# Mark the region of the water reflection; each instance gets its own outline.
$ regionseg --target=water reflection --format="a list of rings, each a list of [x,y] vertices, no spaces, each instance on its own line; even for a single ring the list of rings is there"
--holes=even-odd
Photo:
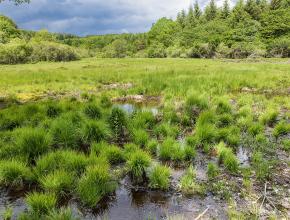
[[[130,115],[136,111],[147,111],[152,112],[152,113],[155,117],[159,112],[158,107],[156,106],[137,105],[132,104],[128,103],[125,103],[121,104],[115,104],[114,106],[118,107],[124,111],[128,114]]]

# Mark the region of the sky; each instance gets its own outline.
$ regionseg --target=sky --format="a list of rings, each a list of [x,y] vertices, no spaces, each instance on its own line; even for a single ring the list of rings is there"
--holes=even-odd
[[[31,0],[31,4],[24,4],[16,7],[13,3],[7,0],[0,4],[0,14],[3,14],[13,19],[21,29],[36,30],[46,29],[52,32],[76,34],[80,36],[115,33],[135,33],[146,32],[151,28],[152,24],[162,17],[175,18],[178,12],[183,9],[187,9],[191,3],[192,5],[194,0]],[[201,7],[207,4],[209,0],[198,0]],[[218,5],[222,1],[218,0]]]

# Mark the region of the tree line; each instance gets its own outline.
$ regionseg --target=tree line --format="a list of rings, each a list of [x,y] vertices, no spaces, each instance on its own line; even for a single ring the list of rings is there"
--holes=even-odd
[[[29,53],[37,52],[35,41],[39,45],[43,45],[43,48],[38,49],[48,52],[53,51],[56,53],[49,56],[41,55],[33,56],[28,59],[24,57],[22,62],[43,60],[60,61],[90,56],[119,58],[128,57],[139,57],[162,58],[169,57],[192,58],[236,58],[259,57],[290,57],[290,0],[239,0],[232,8],[227,0],[225,0],[222,6],[218,7],[215,0],[211,0],[203,10],[197,1],[187,9],[180,11],[177,15],[176,19],[162,18],[152,25],[151,29],[146,33],[134,34],[119,34],[101,35],[82,37],[66,34],[54,34],[44,30],[37,32],[19,30],[14,22],[10,19],[4,16],[0,16],[0,54],[4,54],[10,51],[9,56],[13,56],[13,50],[16,46],[20,51],[26,46],[30,46]],[[53,48],[45,48],[46,43],[41,44],[38,42],[49,42],[49,46]],[[62,54],[63,49],[70,54]],[[25,1],[17,1],[20,3]]]

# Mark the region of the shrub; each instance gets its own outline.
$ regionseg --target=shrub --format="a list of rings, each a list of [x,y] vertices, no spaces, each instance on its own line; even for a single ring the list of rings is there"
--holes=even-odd
[[[79,134],[79,130],[77,126],[70,120],[65,118],[60,118],[53,122],[51,129],[51,133],[53,138],[54,145],[55,145],[61,148],[70,148],[75,149],[78,147],[78,143],[80,139]]]
[[[156,155],[157,153],[158,145],[158,141],[154,139],[150,140],[146,146],[146,149],[149,153],[150,152],[151,155]]]
[[[278,38],[274,40],[269,44],[267,48],[267,52],[269,57],[278,57],[285,58],[290,57],[290,42],[289,38],[285,37],[284,38],[282,37],[283,38]]]
[[[129,170],[134,181],[134,182],[139,183],[141,183],[145,181],[146,179],[146,168],[148,168],[150,166],[151,160],[150,156],[146,153],[140,150],[136,152],[131,154],[128,161],[127,162],[127,166]]]
[[[214,180],[219,174],[219,170],[217,165],[211,162],[209,164],[208,162],[207,171],[207,175],[209,180]]]
[[[66,195],[68,193],[70,193],[73,188],[74,180],[74,175],[65,171],[61,170],[57,170],[40,179],[40,183],[43,189],[48,192],[53,193],[58,196],[62,197]]]
[[[45,130],[39,129],[29,128],[26,128],[22,129],[19,137],[17,141],[17,145],[22,153],[28,157],[29,162],[34,162],[39,156],[48,151],[49,151],[51,143],[51,138],[47,133]]]
[[[30,184],[33,180],[33,175],[31,171],[24,163],[17,161],[11,160],[13,161],[0,161],[0,185],[13,188],[16,187],[22,188],[25,184]]]
[[[275,138],[278,138],[280,136],[284,135],[290,132],[290,124],[285,121],[281,121],[274,127],[273,134]]]
[[[230,171],[230,172],[235,173],[237,172],[239,167],[237,159],[233,152],[231,148],[226,147],[224,143],[222,141],[216,148],[219,159],[219,162],[224,164],[225,168]]]
[[[53,42],[45,41],[38,41],[36,42],[32,42],[27,45],[31,46],[33,48],[33,52],[29,58],[32,62],[47,61],[61,62],[64,61],[71,61],[79,59],[79,55],[75,52],[73,48],[67,45],[62,44]]]
[[[149,138],[149,136],[145,130],[139,129],[138,130],[134,130],[133,133],[133,137],[134,143],[142,147],[145,147],[148,142]]]
[[[202,186],[198,185],[198,184],[196,181],[196,172],[193,167],[192,164],[186,171],[184,175],[182,177],[180,181],[180,185],[181,191],[184,195],[189,196],[191,196],[195,194],[204,194],[203,192],[204,190]]]
[[[84,154],[73,151],[64,150],[60,150],[58,151],[52,152],[42,156],[36,163],[35,172],[39,177],[45,176],[50,173],[60,169],[65,171],[79,175],[80,174],[84,171],[88,163],[88,159],[86,158]]]
[[[92,119],[100,119],[102,116],[101,110],[97,105],[93,104],[90,104],[86,105],[84,109],[84,114],[85,112],[86,116]]]
[[[103,140],[105,140],[110,136],[110,132],[109,129],[105,123],[101,121],[97,121],[89,120],[90,121],[86,121],[86,122],[82,128],[80,134],[81,132],[81,138],[84,143],[89,144],[92,142],[99,142]]]
[[[106,165],[100,165],[98,166],[88,167],[88,168],[85,173],[81,178],[78,183],[77,192],[82,202],[86,205],[90,207],[95,207],[100,200],[105,196],[108,194],[113,192],[116,188],[116,183],[114,182],[109,174],[109,167]]]
[[[149,187],[153,189],[155,189],[168,190],[168,189],[170,185],[170,170],[169,168],[165,166],[158,165],[154,167],[149,176]]]
[[[109,118],[109,124],[115,139],[115,140],[119,141],[126,136],[127,126],[127,117],[124,111],[119,108],[115,107],[114,107]]]
[[[27,203],[29,208],[29,211],[37,215],[38,216],[42,216],[48,214],[52,209],[56,208],[57,200],[54,194],[46,193],[40,193],[34,192],[27,195],[26,200]]]
[[[10,42],[12,43],[4,44],[0,44],[0,64],[15,64],[28,62],[30,56],[32,52],[32,48],[24,42]]]

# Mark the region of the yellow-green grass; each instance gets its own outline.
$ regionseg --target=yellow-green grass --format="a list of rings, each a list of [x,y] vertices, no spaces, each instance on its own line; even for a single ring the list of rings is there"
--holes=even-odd
[[[161,95],[166,100],[177,99],[191,93],[205,93],[210,96],[231,95],[231,94],[240,95],[236,92],[244,88],[251,88],[261,93],[266,90],[276,90],[270,95],[285,95],[290,84],[290,68],[289,60],[285,59],[266,59],[255,62],[244,60],[235,61],[223,60],[185,59],[101,59],[92,58],[79,61],[64,63],[44,63],[17,65],[0,65],[0,97],[13,96],[23,101],[47,94],[60,93],[72,94],[91,93],[99,95],[101,91],[106,93],[111,97],[127,94]],[[132,83],[133,87],[127,90],[122,89],[110,90],[106,90],[101,86],[106,83]],[[283,103],[287,103],[285,99]]]

